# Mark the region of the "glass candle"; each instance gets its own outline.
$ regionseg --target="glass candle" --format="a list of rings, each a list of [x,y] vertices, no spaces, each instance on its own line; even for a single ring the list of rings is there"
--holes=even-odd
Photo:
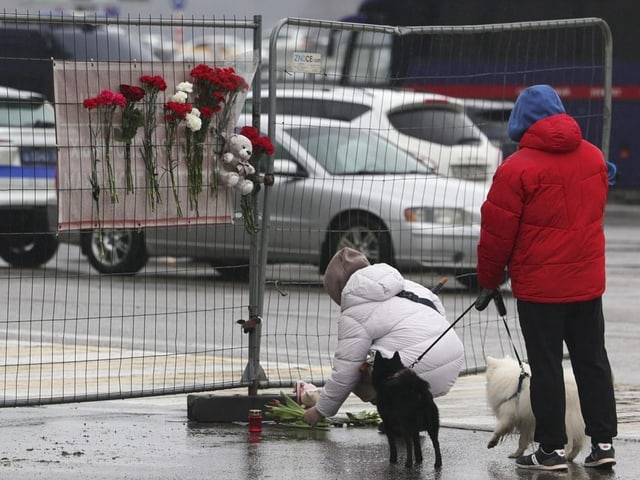
[[[262,432],[262,411],[258,409],[249,410],[249,415],[248,419],[249,423],[249,432]]]

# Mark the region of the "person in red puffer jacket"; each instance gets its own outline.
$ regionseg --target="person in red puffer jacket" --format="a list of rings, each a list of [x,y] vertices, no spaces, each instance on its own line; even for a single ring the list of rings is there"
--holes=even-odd
[[[562,366],[564,341],[567,347],[576,379],[587,433],[592,439],[592,452],[585,460],[585,467],[610,468],[616,463],[612,441],[617,434],[616,408],[611,369],[605,347],[602,296],[605,290],[605,242],[603,223],[609,181],[606,163],[601,151],[583,138],[579,125],[566,111],[557,93],[549,85],[535,85],[524,90],[517,99],[508,122],[508,132],[511,139],[519,143],[519,149],[498,168],[481,211],[481,233],[478,245],[477,282],[491,295],[503,280],[506,267],[509,274],[531,370],[530,396],[536,423],[534,440],[540,444],[537,452],[516,459],[517,467],[547,470],[563,470],[568,468],[563,448],[567,441],[565,426],[565,399]]]

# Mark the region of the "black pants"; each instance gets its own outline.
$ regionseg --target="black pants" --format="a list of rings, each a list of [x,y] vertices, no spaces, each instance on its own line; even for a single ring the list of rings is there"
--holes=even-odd
[[[590,301],[558,304],[543,304],[517,300],[520,324],[525,342],[531,371],[530,392],[532,407],[536,421],[534,440],[545,447],[562,448],[567,442],[565,423],[565,399],[562,360],[563,354],[563,340],[567,346],[578,389],[582,414],[585,421],[587,435],[591,437],[592,443],[609,443],[617,434],[617,413],[611,371],[604,340],[604,322],[601,297]]]

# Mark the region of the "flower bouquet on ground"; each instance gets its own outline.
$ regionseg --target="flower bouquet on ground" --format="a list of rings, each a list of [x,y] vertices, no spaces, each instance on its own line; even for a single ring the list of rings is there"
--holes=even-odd
[[[367,410],[354,413],[350,412],[346,412],[346,419],[343,423],[348,426],[357,427],[377,426],[381,423],[381,418],[376,410]],[[341,421],[335,418],[332,423],[336,425]]]
[[[314,428],[305,423],[302,418],[305,411],[304,407],[295,402],[290,396],[280,392],[282,401],[274,399],[270,404],[266,405],[266,416],[274,421],[279,426],[295,428],[320,429],[326,430],[331,426],[331,422],[327,420],[319,421]]]

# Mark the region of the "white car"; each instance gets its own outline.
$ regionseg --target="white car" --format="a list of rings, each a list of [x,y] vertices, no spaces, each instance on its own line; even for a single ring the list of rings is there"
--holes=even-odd
[[[490,182],[503,157],[499,144],[495,145],[469,117],[465,112],[465,106],[460,99],[430,93],[380,88],[331,87],[310,89],[286,87],[276,89],[276,114],[314,116],[349,121],[352,128],[365,129],[383,136],[399,147],[408,151],[435,171],[443,175],[475,181]],[[267,90],[261,94],[261,111],[268,114],[270,106]],[[252,106],[248,103],[244,111],[249,112]]]
[[[444,273],[466,274],[475,271],[480,207],[486,193],[486,184],[438,176],[413,156],[371,130],[354,128],[350,122],[312,117],[279,116],[274,141],[276,151],[274,158],[275,182],[269,193],[271,204],[268,255],[269,263],[318,264],[321,274],[334,253],[341,247],[350,246],[366,253],[372,262],[387,262],[404,270],[429,269]],[[82,235],[82,250],[96,270],[105,273],[133,273],[141,269],[149,256],[188,257],[211,262],[224,275],[247,274],[252,243],[240,216],[240,200],[235,196],[236,223],[232,224],[147,229],[143,231],[121,230],[86,232]],[[242,126],[250,123],[252,117],[243,115],[237,125]],[[267,115],[260,120],[263,130],[267,130]]]
[[[41,94],[0,86],[0,257],[13,267],[38,267],[49,261],[57,253],[58,241],[56,237],[57,211],[57,201],[55,179],[57,164],[57,153],[53,106]]]
[[[504,100],[497,100],[468,98],[460,100],[467,114],[474,122],[487,136],[492,142],[502,150],[504,160],[518,149],[518,143],[510,139],[508,135],[508,121],[515,102]]]

